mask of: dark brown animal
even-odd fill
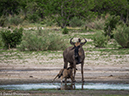
[[[72,66],[74,69],[74,82],[75,80],[76,68],[76,64],[81,64],[81,70],[82,78],[82,82],[84,82],[83,69],[84,62],[85,56],[84,51],[82,47],[87,41],[84,37],[85,42],[81,42],[81,39],[78,39],[78,42],[72,42],[72,40],[73,38],[70,39],[70,44],[74,46],[70,47],[68,47],[68,48],[64,50],[63,54],[64,62],[64,69],[67,69],[68,63],[69,61],[71,67]]]
[[[55,78],[54,78],[52,82],[54,82],[54,81],[57,77],[60,78],[61,76],[61,84],[63,80],[65,77],[65,84],[68,78],[70,78],[73,83],[73,69],[74,68],[70,67],[66,69],[61,69]]]

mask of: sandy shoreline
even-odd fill
[[[56,67],[49,65],[43,66],[39,65],[35,65],[35,67],[31,66],[24,66],[24,67],[20,65],[14,65],[16,66],[6,67],[1,67],[0,70],[0,85],[13,84],[18,84],[35,83],[50,83],[57,74],[62,67],[62,65]],[[93,66],[86,66],[88,67],[84,67],[84,73],[85,83],[125,83],[129,84],[129,71],[128,67],[122,67],[104,66],[97,66],[99,67]],[[81,69],[79,65],[77,65],[77,70],[78,68],[76,75],[76,83],[81,82]],[[56,79],[55,82],[60,82],[60,79]],[[70,81],[69,78],[68,81]]]

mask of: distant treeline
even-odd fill
[[[98,18],[104,16],[106,16],[107,13],[111,15],[120,16],[120,19],[125,23],[128,25],[129,11],[129,0],[0,0],[0,19],[2,16],[2,18],[6,16],[13,16],[21,14],[24,18],[24,20],[28,20],[33,23],[37,22],[42,21],[47,17],[48,18],[54,18],[54,20],[59,26],[63,28],[69,25],[69,21],[74,17],[85,20],[92,20],[92,19],[97,17]]]

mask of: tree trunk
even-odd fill
[[[126,21],[126,25],[129,26],[128,17],[128,11],[127,9]]]

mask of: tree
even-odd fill
[[[108,14],[117,16],[119,15],[122,21],[124,21],[126,24],[128,21],[129,7],[129,0],[95,0],[95,7],[91,10],[94,12],[98,12],[99,15],[104,14],[110,13]]]
[[[0,16],[3,15],[9,14],[13,15],[14,14],[18,14],[19,8],[20,3],[19,2],[18,0],[0,0]]]
[[[94,0],[54,0],[50,2],[49,5],[50,6],[47,6],[45,10],[46,10],[48,9],[51,16],[53,16],[56,20],[61,28],[65,28],[69,21],[71,17],[78,16],[78,15],[87,13],[88,11],[94,7]]]

